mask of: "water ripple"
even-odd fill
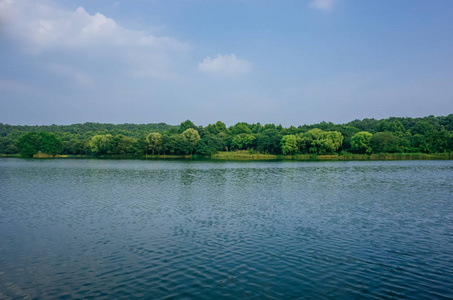
[[[453,295],[453,163],[448,161],[279,163],[224,163],[92,160],[28,160],[2,159],[0,165],[0,298],[11,299],[58,298],[63,299],[210,299],[214,298],[287,299],[368,299],[451,299]]]

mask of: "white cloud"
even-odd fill
[[[131,30],[120,25],[114,20],[100,13],[90,14],[82,7],[72,10],[61,9],[52,0],[0,0],[0,20],[3,27],[2,35],[8,36],[10,40],[19,45],[24,52],[32,55],[39,56],[48,53],[57,53],[62,57],[71,57],[74,66],[65,68],[69,70],[79,68],[83,65],[82,59],[88,59],[93,62],[104,60],[110,60],[111,65],[122,66],[122,71],[131,74],[137,74],[166,79],[171,78],[172,68],[176,65],[171,63],[188,50],[188,46],[174,38],[162,36],[154,36],[143,31]],[[89,76],[77,76],[81,78],[89,78]],[[83,79],[79,82],[91,82]],[[77,73],[83,74],[83,70]]]
[[[310,3],[310,7],[323,10],[328,10],[332,9],[336,1],[337,0],[314,0]]]
[[[200,70],[207,73],[216,74],[237,75],[244,74],[250,71],[251,67],[251,63],[244,59],[237,58],[235,54],[221,55],[220,54],[213,58],[207,56],[198,66]]]

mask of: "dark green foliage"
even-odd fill
[[[39,151],[39,136],[37,132],[31,132],[22,136],[19,140],[17,145],[18,147],[19,153],[24,157],[31,157]]]
[[[412,134],[418,134],[427,136],[435,133],[435,129],[433,125],[426,121],[418,121],[412,128],[411,130]]]
[[[40,146],[39,151],[54,156],[61,153],[63,149],[63,145],[60,139],[59,139],[52,133],[42,131],[42,132],[39,133],[40,141]]]
[[[136,153],[138,149],[137,140],[132,138],[121,135],[118,135],[113,138],[113,142],[112,149],[111,153],[118,155],[132,154]]]
[[[42,131],[38,133],[32,132],[23,135],[19,140],[17,144],[19,152],[23,157],[31,157],[39,152],[45,153],[53,156],[61,153],[63,149],[63,145],[60,139],[59,139],[52,133]]]
[[[234,135],[243,134],[249,134],[253,132],[250,127],[252,126],[244,122],[240,122],[229,128],[229,132]]]
[[[17,148],[14,144],[14,142],[5,137],[0,137],[0,153],[9,154],[13,154],[18,153],[18,149]]]
[[[260,123],[255,123],[257,124],[252,124],[251,129],[252,129],[252,133],[256,133],[254,134],[258,133],[263,130],[263,128]]]
[[[366,119],[368,118],[361,120],[359,120],[357,119],[353,121],[346,124],[346,125],[358,128],[361,131],[366,131],[371,133],[375,133],[376,131],[377,124],[379,123],[379,120],[371,119]]]
[[[410,142],[410,152],[415,152],[415,153],[419,152],[426,153],[431,153],[431,146],[424,135],[418,134],[416,134],[411,137]]]
[[[257,140],[256,135],[252,134],[247,134],[243,133],[241,134],[235,135],[231,142],[231,150],[240,150],[255,149],[257,144]]]
[[[392,153],[403,152],[401,148],[400,149],[399,138],[391,132],[379,132],[375,134],[374,134],[371,139],[370,141],[370,145],[374,153]]]
[[[453,131],[453,114],[449,114],[451,115],[444,117],[446,116],[441,116],[437,117],[439,124],[445,128],[445,130],[452,131]]]
[[[223,122],[219,121],[217,121],[216,124],[209,124],[205,129],[206,133],[209,134],[216,135],[222,132],[227,132],[227,130],[226,126]]]
[[[189,120],[187,120],[185,121],[180,124],[179,131],[179,133],[181,133],[185,131],[190,128],[195,129],[196,127],[194,123]]]
[[[406,130],[402,123],[401,122],[397,120],[391,121],[385,120],[383,120],[378,123],[376,128],[378,132],[405,132]]]
[[[269,128],[270,129],[265,129],[265,130],[258,134],[257,143],[257,150],[263,153],[278,154],[282,153],[281,152],[281,143],[282,137],[280,133],[275,129]]]
[[[452,132],[450,132],[446,130],[442,130],[435,133],[435,137],[434,138],[432,152],[436,153],[440,153],[444,152],[451,151],[453,150],[452,146],[453,140],[452,142],[453,136]]]
[[[246,150],[274,154],[329,154],[347,152],[364,154],[381,153],[441,153],[453,151],[453,114],[446,116],[429,116],[421,118],[400,118],[393,117],[381,120],[371,119],[355,120],[345,124],[336,124],[329,122],[285,128],[281,125],[269,124],[263,125],[240,122],[228,128],[221,121],[205,126],[197,126],[188,119],[177,126],[168,125],[164,123],[152,124],[111,124],[89,123],[68,125],[16,126],[0,123],[0,154],[20,154],[25,157],[30,157],[39,152],[51,155],[61,154],[78,155],[136,155],[155,154],[186,155],[191,154],[210,155],[218,151]],[[367,132],[373,135],[366,137],[358,132]],[[294,138],[285,136],[295,136],[297,148],[294,144]]]
[[[152,124],[115,124],[93,123],[89,122],[83,124],[61,125],[45,125],[41,126],[15,125],[9,125],[0,123],[0,136],[6,136],[13,132],[37,132],[41,131],[52,132],[56,134],[66,133],[77,134],[83,136],[89,136],[90,138],[95,135],[100,133],[116,135],[117,134],[121,134],[137,138],[150,132],[162,132],[167,131],[173,128],[177,128],[177,126],[172,125],[168,125],[164,123]]]
[[[174,155],[187,155],[191,153],[192,149],[191,145],[188,144],[181,135],[172,135],[168,136],[164,136],[163,139],[163,151],[165,154]]]
[[[347,150],[351,149],[351,145],[352,137],[357,133],[361,131],[357,128],[352,126],[344,125],[339,125],[332,131],[337,131],[341,133],[343,136],[343,142],[339,149],[339,151],[343,150]]]
[[[71,140],[67,141],[63,141],[63,147],[62,154],[78,155],[82,155],[90,153],[90,151],[89,142],[85,140]]]
[[[196,151],[196,154],[205,155],[211,155],[217,153],[217,152],[222,150],[225,148],[225,144],[223,140],[222,139],[215,136],[205,136],[205,137],[201,139],[198,143]]]

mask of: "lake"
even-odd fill
[[[237,299],[453,299],[453,161],[281,162],[223,162],[62,159],[50,160],[0,159],[0,299],[55,299]]]

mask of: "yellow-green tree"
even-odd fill
[[[152,132],[148,134],[145,139],[148,147],[149,152],[150,150],[154,156],[155,152],[159,153],[163,148],[163,139],[161,134],[156,132]]]
[[[281,141],[282,151],[284,155],[292,155],[298,151],[298,147],[297,138],[295,135],[284,135]]]
[[[372,153],[372,149],[370,145],[370,141],[371,141],[373,135],[370,133],[366,131],[362,131],[357,133],[352,137],[351,142],[351,149],[353,152],[370,154]]]
[[[188,128],[190,129],[185,130],[181,135],[189,150],[189,153],[193,153],[197,145],[197,144],[200,140],[201,139],[199,134],[198,131],[192,128]]]
[[[91,138],[90,142],[90,146],[91,150],[93,153],[98,155],[109,154],[112,152],[113,136],[110,134],[107,134],[103,135],[96,135]]]
[[[332,153],[339,149],[343,142],[343,137],[341,133],[337,131],[324,131],[320,129],[316,128],[299,135],[299,141],[302,152],[308,153],[321,154]]]

